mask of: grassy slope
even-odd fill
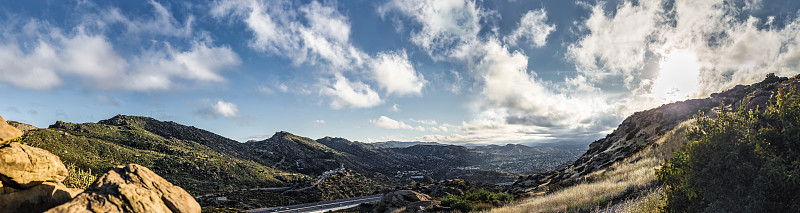
[[[223,190],[253,187],[280,186],[289,181],[309,178],[303,175],[282,172],[252,161],[237,158],[217,152],[207,146],[191,141],[172,138],[168,139],[160,136],[136,126],[120,126],[91,123],[78,124],[59,122],[49,128],[28,131],[21,141],[27,144],[45,149],[59,156],[63,162],[97,175],[109,170],[112,166],[134,163],[146,166],[169,181],[185,189],[194,195],[216,192]]]
[[[568,187],[549,194],[545,194],[514,203],[501,208],[492,209],[491,212],[500,213],[523,212],[582,212],[599,209],[616,199],[623,199],[635,191],[644,190],[649,192],[656,181],[654,171],[660,168],[665,159],[672,159],[672,153],[686,143],[685,136],[686,130],[692,126],[692,121],[685,121],[667,133],[660,139],[652,145],[635,154],[628,157],[610,166],[605,170],[597,171],[587,176],[583,183]],[[644,205],[653,202],[653,199],[644,199],[639,202],[627,203],[622,211],[630,211],[654,209],[650,206],[658,204]],[[651,192],[642,197],[649,198],[658,192]]]

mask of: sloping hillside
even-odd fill
[[[269,159],[275,163],[272,167],[280,170],[289,171],[311,175],[319,175],[328,170],[339,168],[344,162],[344,157],[338,152],[309,138],[297,136],[287,132],[277,132],[271,137],[265,140],[245,143],[249,148],[257,151],[259,155]]]
[[[519,194],[526,193],[530,195],[539,192],[546,192],[572,185],[592,173],[606,169],[613,164],[621,161],[652,145],[679,124],[690,119],[699,112],[714,115],[712,109],[719,106],[736,107],[744,100],[749,100],[751,107],[762,106],[766,103],[770,95],[784,84],[795,83],[787,78],[781,78],[770,74],[766,79],[761,82],[747,86],[737,86],[724,92],[712,94],[710,98],[689,100],[663,105],[653,109],[635,113],[627,118],[610,134],[605,137],[590,144],[589,149],[578,159],[564,168],[559,170],[525,176],[518,179],[508,191],[512,193]]]
[[[309,179],[304,175],[282,172],[252,161],[238,158],[229,153],[219,152],[208,146],[211,142],[205,140],[203,144],[185,137],[165,137],[146,130],[146,124],[136,123],[142,118],[126,119],[118,115],[109,122],[76,124],[59,121],[45,129],[30,130],[22,137],[22,142],[32,146],[43,148],[57,155],[66,163],[91,172],[96,175],[114,166],[135,163],[148,167],[169,181],[184,188],[192,194],[196,195],[230,189],[253,187],[279,186],[301,179]],[[215,144],[219,147],[236,145]],[[218,144],[225,141],[214,141]]]

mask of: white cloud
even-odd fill
[[[382,101],[378,93],[371,89],[368,85],[361,82],[352,82],[347,79],[341,74],[336,74],[334,81],[328,81],[321,90],[321,94],[327,96],[332,99],[330,106],[335,109],[352,108],[368,108],[376,106],[382,103]]]
[[[428,125],[437,125],[437,121],[435,120],[424,120],[408,119],[412,122]]]
[[[350,23],[348,19],[336,10],[335,5],[324,5],[316,1],[296,7],[294,3],[289,1],[236,0],[216,2],[211,11],[213,17],[222,18],[231,16],[245,23],[253,33],[253,38],[250,42],[250,46],[255,50],[289,58],[297,65],[305,63],[315,64],[321,61],[330,65],[335,69],[348,69],[362,66],[367,55],[349,43]]]
[[[378,84],[380,88],[384,89],[388,95],[394,94],[403,95],[413,94],[420,95],[422,94],[422,89],[427,82],[424,78],[422,74],[417,72],[411,64],[405,52],[404,51],[399,53],[379,53],[375,59],[369,64],[373,72],[373,77]]]
[[[3,26],[9,29],[23,29],[18,33],[6,33],[1,35],[0,50],[0,82],[5,82],[19,87],[46,90],[65,84],[64,78],[75,78],[90,88],[142,91],[168,90],[178,85],[193,82],[224,82],[220,73],[241,63],[238,55],[228,47],[213,46],[211,40],[205,36],[191,39],[191,47],[186,51],[163,42],[163,48],[152,48],[125,55],[121,54],[105,34],[109,23],[123,22],[128,32],[137,35],[149,35],[188,36],[191,31],[191,16],[179,34],[167,32],[177,29],[176,22],[165,8],[156,2],[152,2],[157,16],[151,21],[133,21],[114,11],[98,14],[87,14],[82,23],[67,30],[52,26],[47,22],[32,19],[20,27],[13,24]],[[107,20],[99,18],[109,14],[116,14]],[[130,28],[136,26],[140,28]]]
[[[420,126],[415,127],[407,124],[401,121],[394,120],[385,116],[380,116],[378,119],[374,120],[369,120],[371,121],[369,122],[378,127],[388,129],[403,129],[419,131],[423,131],[427,130],[424,127]]]
[[[391,108],[390,107],[390,111],[394,112],[398,112],[401,111],[398,105],[399,104],[393,104]]]
[[[229,102],[225,102],[221,100],[218,100],[213,106],[212,108],[214,113],[215,113],[221,116],[228,118],[238,117],[239,115],[238,107],[234,104]]]
[[[168,36],[187,37],[191,36],[192,32],[192,24],[195,17],[190,15],[182,25],[175,19],[169,10],[159,3],[152,0],[149,2],[154,9],[155,15],[152,19],[140,20],[134,20],[122,14],[119,9],[115,8],[102,12],[97,19],[98,22],[104,22],[101,24],[112,24],[119,23],[124,25],[127,32],[133,36],[143,34],[168,35]]]
[[[443,59],[440,57],[449,55],[448,50],[454,46],[473,41],[477,38],[481,28],[480,23],[481,17],[486,15],[477,6],[475,2],[470,0],[438,0],[434,1],[420,0],[392,0],[379,7],[378,11],[382,16],[386,16],[390,12],[395,11],[403,15],[411,18],[416,22],[422,25],[421,29],[417,31],[412,31],[411,41],[425,50],[435,59]]]
[[[525,39],[527,39],[532,47],[542,47],[546,45],[547,39],[550,33],[556,29],[556,25],[548,25],[545,23],[547,20],[547,12],[544,9],[528,11],[521,19],[519,23],[518,28],[505,38],[510,45],[517,45],[518,41]]]
[[[592,11],[588,19],[580,23],[587,33],[576,43],[569,46],[569,57],[576,62],[580,72],[587,77],[589,82],[608,85],[610,76],[620,76],[633,96],[642,95],[663,100],[656,103],[637,106],[638,110],[655,106],[666,101],[703,97],[738,84],[750,84],[763,79],[766,74],[772,72],[785,76],[797,74],[799,55],[800,19],[787,19],[779,25],[770,16],[764,20],[753,16],[761,7],[762,2],[748,0],[731,2],[720,0],[699,1],[677,0],[672,4],[665,4],[660,0],[648,0],[635,3],[623,1],[612,11],[607,11],[603,1],[591,7]],[[684,82],[662,80],[671,76],[684,76],[695,82],[692,86]],[[679,96],[665,97],[665,90],[681,91]],[[674,64],[680,64],[680,68],[675,68]],[[679,59],[685,62],[674,62]]]
[[[645,57],[652,41],[658,37],[654,33],[660,24],[664,24],[659,15],[664,12],[660,1],[642,1],[636,5],[629,1],[625,1],[616,8],[616,13],[612,14],[604,10],[605,2],[600,2],[593,8],[589,18],[583,23],[582,27],[589,32],[575,43],[570,45],[568,49],[568,55],[577,65],[580,71],[594,79],[603,79],[608,74],[623,74],[627,77],[632,75],[634,71],[641,70],[645,65]],[[625,83],[631,83],[632,79],[628,78]]]
[[[325,120],[315,120],[314,123],[317,124],[325,124],[326,123]]]
[[[127,89],[140,91],[159,90],[168,90],[175,84],[174,79],[183,79],[204,82],[223,82],[224,80],[220,73],[231,68],[239,65],[241,61],[237,54],[228,47],[224,46],[220,47],[215,47],[209,46],[209,41],[194,41],[190,50],[186,51],[177,50],[167,43],[163,50],[151,50],[136,58],[132,61],[134,69],[129,75],[129,80],[124,84]]]
[[[232,103],[221,100],[217,100],[215,103],[207,99],[201,101],[207,104],[211,105],[196,111],[196,113],[210,119],[215,119],[220,116],[227,118],[235,118],[240,117],[239,111],[237,105]]]

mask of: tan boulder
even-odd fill
[[[46,211],[50,213],[63,212],[150,212],[154,213],[181,212],[201,212],[201,207],[190,194],[181,188],[170,183],[147,168],[136,164],[129,164],[125,166],[119,166],[104,174],[87,189],[69,202]]]
[[[408,204],[421,201],[427,201],[431,200],[431,197],[425,194],[424,194],[409,190],[398,190],[400,191],[395,191],[387,194],[383,196],[381,202],[387,206],[395,208],[399,208],[406,207]]]
[[[57,156],[52,154],[46,150],[13,142],[7,146],[0,148],[0,174],[0,180],[2,180],[4,185],[19,188],[29,188],[37,185],[43,182],[61,182],[67,177],[68,173],[67,169]]]
[[[10,143],[10,140],[17,138],[21,136],[22,136],[23,132],[16,128],[8,124],[2,116],[0,116],[0,147],[4,146]]]
[[[14,212],[18,213],[37,212],[42,212],[53,207],[67,202],[81,192],[81,190],[67,188],[61,183],[45,182],[31,188],[23,190],[14,189],[9,187],[0,187],[0,212]]]

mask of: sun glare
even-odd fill
[[[667,102],[673,102],[687,99],[697,88],[699,83],[698,78],[700,66],[698,62],[695,54],[689,51],[677,50],[671,52],[664,57],[659,66],[659,74],[654,83],[651,93],[654,97],[661,99]]]

